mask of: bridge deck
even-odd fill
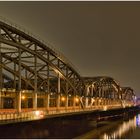
[[[32,121],[36,120],[49,118],[56,117],[71,115],[78,114],[85,114],[90,112],[103,111],[103,110],[105,111],[103,107],[101,107],[95,108],[97,107],[83,109],[76,107],[78,108],[74,108],[70,107],[67,109],[64,108],[64,107],[60,109],[58,109],[54,107],[55,108],[52,108],[48,110],[45,108],[38,108],[37,110],[29,109],[22,109],[22,110],[19,114],[16,109],[2,110],[1,108],[0,113],[0,125],[5,124],[14,123],[23,122]],[[118,109],[121,107],[113,107],[110,105],[109,107],[108,105],[108,110],[114,109]]]

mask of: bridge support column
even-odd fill
[[[2,61],[1,48],[1,42],[0,44],[0,110],[2,107],[2,94],[3,82],[4,84],[3,79],[3,77],[2,74],[3,76],[2,71]],[[0,32],[1,34],[1,29]]]
[[[85,104],[85,108],[88,108],[88,97],[87,97],[89,94],[89,86],[86,86],[86,91]]]
[[[85,100],[85,108],[88,108],[88,97],[86,97]]]
[[[35,86],[33,100],[33,109],[36,110],[37,110],[37,89],[38,91],[37,87],[38,86],[37,83],[38,83],[37,80],[38,80],[37,77],[37,57],[35,54],[34,59],[34,65],[35,77],[34,82]],[[37,45],[34,46],[34,50],[36,53],[37,49]]]
[[[50,96],[48,92],[46,95],[46,109],[49,110],[50,98]]]
[[[58,94],[57,97],[57,104],[56,102],[57,109],[60,109],[60,94]]]
[[[94,108],[98,107],[97,106],[97,98],[95,98],[94,101]]]
[[[37,93],[34,93],[33,98],[33,109],[36,110],[37,108]]]
[[[58,92],[57,95],[57,99],[56,106],[58,110],[60,107],[60,96],[61,84],[60,73],[58,73],[58,83],[57,88]],[[59,66],[59,61],[58,64]]]
[[[102,105],[103,108],[104,104],[104,97],[102,100],[101,106]]]
[[[98,106],[101,107],[102,101],[100,97],[98,100]]]
[[[95,102],[94,98],[91,98],[91,104],[90,105],[92,109],[93,105]]]
[[[65,108],[68,109],[68,99],[69,99],[68,95],[66,95],[66,99]]]
[[[107,105],[107,99],[105,99],[105,105]]]
[[[106,99],[104,99],[104,104],[102,105],[106,105]]]
[[[4,107],[4,98],[1,98],[1,109],[5,108]]]
[[[109,105],[109,98],[107,101],[108,107]]]
[[[0,109],[2,109],[2,92],[0,90]]]
[[[18,99],[17,108],[18,112],[21,112],[21,91],[19,91],[17,101]]]
[[[16,95],[13,99],[14,103],[13,102],[14,106],[13,104],[15,110],[16,108],[17,110],[17,100]]]
[[[18,82],[18,100],[17,111],[20,112],[21,112],[21,50],[19,47],[18,51],[19,53],[19,57],[18,64],[19,62],[18,69],[18,75],[19,73]]]
[[[75,110],[76,102],[76,96],[73,96],[73,107]]]
[[[91,95],[93,98],[93,93],[94,85],[92,83],[91,90]]]

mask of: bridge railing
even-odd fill
[[[90,107],[83,109],[79,107],[74,107],[76,108],[70,107],[67,108],[63,107],[59,108],[59,109],[55,107],[49,109],[43,108],[38,108],[37,110],[29,109],[22,109],[22,111],[21,112],[17,112],[16,109],[10,109],[5,111],[1,109],[0,112],[0,122],[3,121],[26,121],[35,120],[43,118],[48,118],[46,117],[54,116],[60,114],[64,114],[64,115],[68,113],[83,112],[87,111],[104,110],[105,112],[105,110],[104,106],[98,106],[92,107]],[[119,108],[121,107],[119,105],[111,106],[113,105],[108,105],[106,110],[108,109]]]

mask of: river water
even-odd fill
[[[116,139],[120,138],[127,139],[140,139],[140,113],[137,113],[130,116],[127,115],[127,116],[119,118],[115,118],[99,122],[94,121],[96,120],[88,119],[72,119],[68,120],[59,118],[61,119],[42,120],[34,122],[23,123],[17,124],[0,126],[0,138],[37,138],[55,138],[53,139],[60,138],[65,138],[90,139]]]

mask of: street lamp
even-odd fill
[[[25,96],[23,94],[21,98],[23,101],[25,98]]]
[[[101,102],[101,99],[99,99],[99,102]]]
[[[61,97],[61,101],[65,101],[65,97]]]
[[[76,96],[75,101],[77,104],[79,101],[79,100]]]

